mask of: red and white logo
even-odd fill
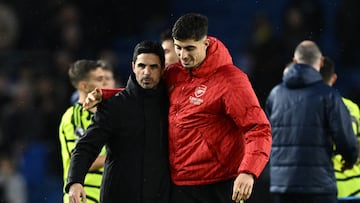
[[[196,87],[194,95],[196,95],[194,96],[198,98],[204,95],[207,89],[207,86],[203,85],[199,85],[201,86]]]

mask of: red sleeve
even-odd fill
[[[226,108],[226,112],[234,121],[238,127],[243,132],[244,138],[246,144],[244,156],[240,166],[238,168],[238,172],[247,172],[259,177],[269,159],[272,141],[270,123],[259,103],[255,93],[252,88],[251,84],[246,74],[242,72],[238,73],[240,71],[230,71],[236,69],[229,69],[225,78],[228,83],[226,87],[228,89],[224,95],[224,99]]]
[[[116,88],[112,89],[101,89],[102,93],[102,97],[103,99],[107,99],[113,96],[117,93],[122,91],[126,88]]]

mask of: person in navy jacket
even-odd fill
[[[336,153],[342,154],[344,161],[343,168],[351,168],[357,159],[357,143],[352,128],[349,113],[338,92],[322,82],[322,78],[319,72],[323,59],[322,54],[318,47],[313,41],[305,40],[296,47],[294,54],[294,64],[286,72],[283,77],[283,82],[273,88],[266,102],[266,112],[271,123],[273,139],[270,160],[270,191],[273,195],[275,203],[292,202],[306,202],[329,203],[337,202],[337,189],[331,157]]]

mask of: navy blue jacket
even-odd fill
[[[297,193],[320,194],[336,194],[337,190],[333,167],[331,157],[336,153],[340,153],[348,163],[355,163],[357,156],[357,147],[356,138],[353,132],[349,113],[336,90],[323,83],[320,73],[313,68],[303,64],[294,64],[283,77],[283,82],[272,89],[266,103],[266,111],[272,126],[273,140],[270,161],[270,191],[273,193]],[[333,149],[334,143],[336,146],[336,152]]]

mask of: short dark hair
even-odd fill
[[[138,54],[139,55],[145,53],[152,53],[156,55],[160,58],[161,66],[161,67],[165,67],[165,56],[164,51],[160,43],[159,42],[151,41],[146,40],[139,43],[135,46],[133,54],[133,62],[136,62]]]
[[[86,80],[89,75],[90,72],[102,66],[96,61],[90,60],[80,59],[82,60],[78,60],[71,64],[70,63],[70,67],[68,71],[68,74],[71,82],[74,87],[77,88],[79,82],[83,80]]]
[[[328,57],[324,57],[323,61],[323,65],[320,70],[320,73],[323,79],[324,83],[328,83],[330,80],[332,76],[335,72],[335,65],[333,61],[333,60]]]
[[[167,40],[171,40],[173,41],[172,33],[170,29],[166,29],[168,30],[163,31],[160,36],[160,39],[161,43]]]
[[[180,17],[175,23],[172,29],[172,35],[174,39],[181,40],[187,40],[192,39],[196,41],[198,41],[208,34],[208,18],[205,16],[201,14],[195,13],[189,13]]]

